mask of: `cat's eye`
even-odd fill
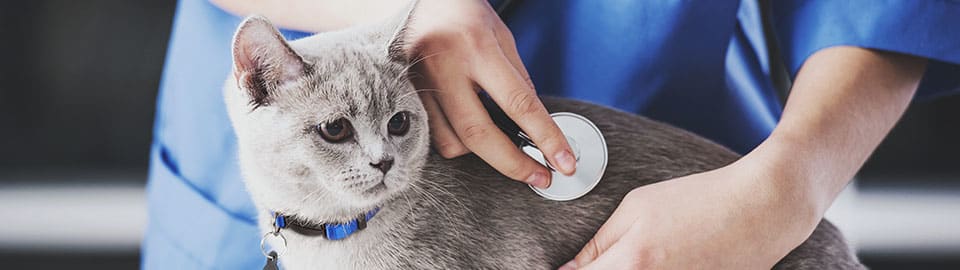
[[[388,132],[392,135],[401,136],[405,135],[409,129],[410,124],[409,117],[409,112],[399,112],[392,116],[387,125]]]
[[[352,137],[353,133],[353,128],[349,121],[343,118],[341,118],[330,122],[321,124],[317,126],[317,131],[321,136],[325,140],[332,143],[342,142]]]

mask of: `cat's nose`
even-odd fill
[[[370,163],[370,167],[371,166],[378,169],[383,173],[386,174],[391,168],[394,162],[394,158],[385,158],[376,163]]]

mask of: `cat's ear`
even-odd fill
[[[387,52],[388,56],[391,60],[403,63],[408,63],[412,57],[412,48],[410,48],[411,44],[409,43],[410,35],[410,31],[408,26],[414,18],[415,13],[419,0],[412,0],[402,13],[398,14],[388,25],[393,26],[387,48]]]
[[[300,56],[289,46],[284,38],[278,31],[266,18],[258,16],[251,16],[243,21],[234,36],[232,48],[234,67],[234,75],[241,89],[247,93],[251,104],[255,108],[268,104],[271,98],[271,92],[278,87],[286,83],[294,82],[306,73],[308,67]]]

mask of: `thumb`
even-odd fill
[[[575,258],[560,268],[564,270],[575,269],[586,265],[599,257],[619,240],[626,232],[630,230],[638,217],[636,209],[632,205],[631,195],[627,195],[625,198],[613,213],[601,227],[591,240],[587,243],[575,257]]]
[[[619,215],[616,211],[610,218],[587,243],[575,257],[573,260],[564,265],[561,269],[566,270],[575,269],[589,264],[596,260],[618,242],[619,239],[630,229],[633,219],[625,215]]]
[[[598,232],[581,250],[575,257],[574,260],[567,264],[568,268],[563,270],[572,269],[576,269],[587,265],[593,262],[604,253],[619,240],[619,234],[614,234],[614,230],[609,230],[610,226],[603,226]]]
[[[618,241],[603,251],[603,253],[596,257],[586,264],[579,264],[577,269],[586,270],[615,269],[640,269],[647,268],[645,264],[646,260],[641,256],[636,255],[634,251],[634,246],[628,241]]]

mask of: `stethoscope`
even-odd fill
[[[565,175],[557,171],[544,157],[542,152],[524,131],[503,112],[487,94],[481,92],[478,96],[494,123],[527,155],[549,169],[552,175],[552,184],[547,188],[530,187],[537,194],[547,199],[559,201],[567,201],[576,199],[585,195],[597,185],[603,176],[607,163],[608,155],[606,142],[600,130],[594,123],[584,116],[570,112],[557,112],[549,114],[566,138],[577,161],[577,169],[573,175]]]

